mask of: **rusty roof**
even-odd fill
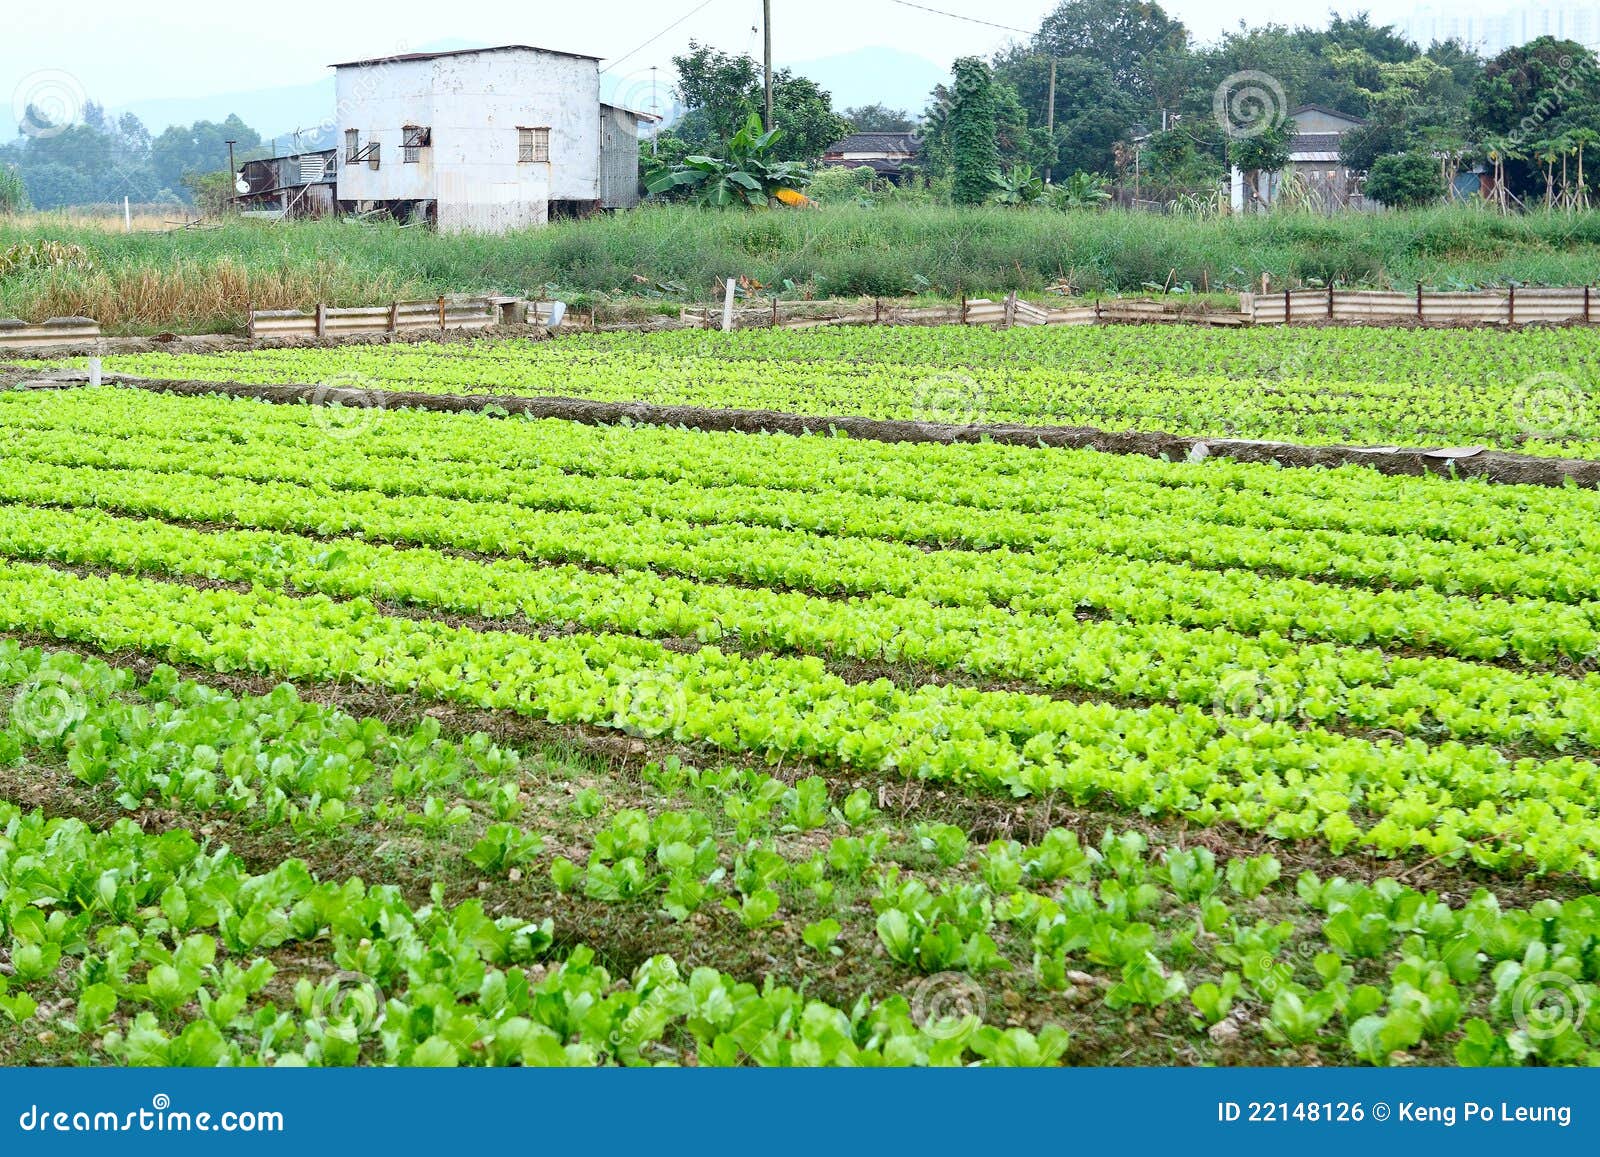
[[[527,51],[597,61],[603,58],[588,55],[527,45],[504,45],[491,47],[432,52],[406,53],[335,63],[329,67],[340,68],[424,61],[465,55],[514,51]]]

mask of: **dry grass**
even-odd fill
[[[289,309],[320,301],[340,304],[350,293],[349,269],[330,261],[288,268],[253,267],[225,256],[204,261],[181,261],[164,268],[99,266],[89,271],[40,279],[30,302],[37,317],[82,316],[94,318],[108,329],[134,331],[165,319],[183,319],[183,328],[224,330],[240,328],[249,309]],[[373,272],[364,285],[372,301],[405,298],[409,287],[405,279],[387,270]]]
[[[189,224],[198,219],[195,210],[186,206],[132,205],[131,219],[125,219],[121,207],[86,207],[20,214],[8,220],[22,230],[48,228],[84,228],[111,233],[134,232],[163,232]]]

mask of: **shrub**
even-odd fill
[[[1434,160],[1425,153],[1413,151],[1379,157],[1369,172],[1366,184],[1366,195],[1389,207],[1418,207],[1436,202],[1443,194],[1441,174]]]

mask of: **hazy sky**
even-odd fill
[[[664,67],[692,38],[732,51],[759,51],[760,0],[710,0],[703,9],[665,33],[668,26],[691,12],[702,0],[612,0],[608,4],[546,5],[451,5],[432,0],[393,0],[372,4],[254,5],[168,0],[156,5],[132,5],[123,0],[78,0],[70,5],[3,0],[7,10],[0,18],[0,102],[6,103],[30,75],[55,69],[77,78],[90,98],[113,107],[141,99],[252,90],[317,80],[332,61],[388,54],[447,39],[492,43],[529,43],[608,57],[606,64],[632,52],[616,72],[647,76],[652,63]],[[1017,34],[910,8],[890,0],[772,0],[776,60],[802,61],[871,46],[891,46],[945,64],[958,55],[989,53]],[[1395,21],[1411,10],[1410,0],[1373,0],[1367,4],[1327,0],[1300,7],[1262,0],[1171,0],[1163,6],[1205,41],[1240,21],[1325,23],[1328,11],[1370,11],[1376,20]],[[1035,28],[1054,0],[926,0],[926,5],[1024,29]]]

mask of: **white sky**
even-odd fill
[[[71,6],[3,0],[7,10],[0,20],[0,111],[29,75],[56,69],[76,77],[90,98],[112,107],[145,99],[255,90],[316,81],[332,61],[382,55],[448,39],[491,43],[528,43],[616,58],[630,52],[691,11],[701,0],[616,0],[604,5],[442,5],[436,0],[388,0],[384,3],[275,6],[171,0],[152,6],[117,0],[77,0]],[[780,65],[876,46],[894,47],[944,65],[960,54],[986,54],[1015,36],[1008,32],[905,7],[890,0],[773,0],[774,54]],[[1263,0],[1172,0],[1162,5],[1205,41],[1240,21],[1325,23],[1330,8],[1345,12],[1368,10],[1378,22],[1396,22],[1412,8],[1410,0],[1324,1],[1298,9]],[[619,72],[647,74],[652,63],[666,69],[671,56],[694,38],[730,51],[759,51],[760,0],[712,0],[702,10],[620,65]],[[927,5],[1023,29],[1035,28],[1054,0],[926,0]]]

